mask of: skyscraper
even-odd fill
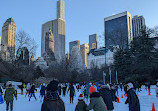
[[[1,50],[1,35],[0,37],[0,52]]]
[[[89,44],[87,43],[85,44],[80,45],[80,49],[82,60],[86,67],[87,67],[87,53],[89,53]]]
[[[65,2],[61,0],[57,1],[57,19],[60,18],[63,20],[65,20]]]
[[[142,32],[142,30],[144,30],[146,26],[145,25],[145,20],[143,16],[139,16],[137,15],[133,17],[132,22],[132,27],[133,31],[132,29],[133,33],[133,38],[140,36],[141,36]]]
[[[46,38],[46,33],[50,31],[48,30],[51,30],[53,35],[54,35],[54,50],[55,60],[56,58],[57,62],[60,62],[65,56],[65,22],[64,17],[63,17],[65,12],[63,11],[65,11],[64,8],[64,2],[61,0],[59,0],[57,3],[57,10],[60,10],[58,11],[57,12],[57,19],[53,20],[47,22],[42,25],[42,30],[41,45],[41,56],[43,57],[46,50],[45,47],[49,44],[45,44]]]
[[[97,38],[97,34],[91,34],[93,35],[89,35],[89,50],[93,49],[93,48],[97,49]],[[96,47],[92,47],[95,46],[96,46]]]
[[[7,19],[2,28],[2,38],[1,42],[2,46],[2,50],[3,54],[2,55],[2,59],[7,61],[12,62],[15,58],[15,53],[16,37],[16,26],[14,20],[12,18],[8,18],[10,19]]]
[[[72,53],[70,52],[72,52],[72,48],[75,46],[77,46],[80,50],[80,41],[78,40],[70,42],[69,43],[69,51],[70,57]]]
[[[130,13],[126,11],[126,12],[121,13],[108,17],[104,19],[104,23],[105,39],[105,47],[108,48],[112,46],[117,46],[121,48],[126,48],[131,41],[133,40],[132,31],[132,26],[131,15]]]

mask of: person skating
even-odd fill
[[[107,109],[104,102],[103,98],[100,96],[99,92],[96,92],[96,88],[95,90],[94,86],[91,86],[89,90],[90,94],[90,104],[86,107],[86,111],[94,109],[92,110],[95,111],[107,111]]]
[[[37,91],[36,87],[35,89],[35,85],[34,83],[31,87],[30,91],[30,95],[29,100],[29,102],[32,96],[36,99],[34,100],[38,100],[37,99],[35,95],[35,91]]]
[[[111,87],[110,93],[111,91],[112,101],[113,101],[117,102],[118,100],[117,96],[116,95],[116,91],[113,85]]]
[[[156,93],[156,97],[158,97],[158,81],[157,79],[156,83],[157,81],[155,91]]]
[[[28,94],[28,98],[30,94],[31,85],[29,82],[26,86],[26,93],[25,98]]]
[[[114,110],[113,101],[112,103],[112,98],[110,90],[110,86],[106,85],[102,85],[99,91],[100,94],[103,99],[105,104],[106,104],[107,108],[109,111]]]
[[[73,83],[71,83],[70,87],[69,85],[68,93],[70,90],[70,103],[73,103],[73,101],[75,93],[75,89],[73,85]]]
[[[22,85],[19,86],[19,87],[21,90],[21,95],[23,95],[23,90],[24,86],[23,88],[23,82]]]
[[[42,103],[42,100],[45,96],[46,89],[45,84],[44,82],[41,86],[40,93],[41,100],[40,100]]]
[[[140,105],[139,100],[136,94],[132,83],[128,83],[127,86],[127,99],[125,103],[126,105],[128,102],[129,106],[129,111],[140,111]]]
[[[64,84],[62,89],[63,91],[63,96],[65,96],[66,90],[66,85]]]
[[[58,91],[58,81],[54,80],[50,82],[47,86],[46,91],[46,95],[43,102],[41,109],[41,111],[65,111],[65,107],[64,103],[60,97],[59,98]]]
[[[75,108],[75,111],[85,111],[85,110],[87,106],[87,105],[84,100],[83,94],[80,94],[78,100],[78,102]]]
[[[10,81],[8,81],[6,85],[7,85],[4,96],[4,100],[6,101],[6,111],[8,111],[9,109],[9,104],[10,106],[10,110],[12,111],[13,111],[13,103],[14,97],[15,97],[17,101],[17,97],[14,87],[12,86],[12,82]]]
[[[2,97],[3,93],[1,85],[0,88],[0,104],[4,103],[3,96]]]
[[[62,90],[61,85],[60,83],[58,86],[58,91],[60,96],[61,94],[61,88]]]

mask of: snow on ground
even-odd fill
[[[42,102],[40,102],[39,93],[36,93],[37,101],[33,98],[32,97],[30,103],[28,97],[25,97],[25,95],[22,95],[18,94],[18,100],[14,100],[14,110],[12,111],[41,111],[41,108]],[[151,96],[148,95],[148,91],[146,91],[143,87],[141,92],[139,92],[139,96],[138,96],[140,101],[141,111],[151,111],[152,107],[152,103],[156,104],[155,105],[155,109],[158,110],[158,97],[156,97],[155,90],[155,86],[152,86],[151,92]],[[78,97],[80,93],[76,91],[76,94],[74,98],[74,103],[72,104],[70,104],[69,99],[69,94],[68,94],[64,97],[61,96],[61,97],[65,104],[66,111],[74,111],[75,109],[75,107],[78,101]],[[120,102],[122,103],[118,103],[114,102],[114,109],[115,107],[114,111],[128,111],[128,105],[124,104],[126,99],[126,97],[122,98],[121,99],[121,94],[124,94],[124,92],[119,89],[119,94]],[[0,104],[0,111],[6,111],[6,104],[4,103],[2,104]],[[89,100],[88,102],[85,100],[87,104],[89,104]],[[20,92],[20,91],[21,90],[17,91]]]

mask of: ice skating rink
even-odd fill
[[[29,103],[29,98],[24,95],[22,95],[18,94],[18,99],[16,100],[14,99],[13,109],[14,107],[13,111],[41,111],[41,108],[42,102],[40,102],[39,93],[36,93],[37,101],[33,98],[32,97],[30,102]],[[151,89],[151,93],[150,97],[148,94],[148,90],[147,92],[144,87],[142,87],[142,91],[137,93],[139,94],[139,96],[141,111],[151,111],[152,107],[152,103],[156,104],[155,105],[155,109],[158,110],[158,97],[156,97],[155,90],[155,86],[152,86]],[[120,103],[118,103],[114,102],[114,111],[128,111],[128,104],[125,104],[125,100],[128,98],[124,96],[125,97],[121,98],[121,95],[124,94],[124,91],[120,92],[122,91],[119,89],[119,93],[118,97],[120,98]],[[61,97],[65,104],[66,111],[75,111],[75,107],[78,101],[78,97],[80,93],[80,92],[75,91],[77,92],[76,93],[74,99],[74,103],[72,104],[70,104],[69,99],[69,95],[68,93],[65,97],[61,96]],[[2,104],[0,104],[0,111],[6,111],[6,104],[4,103]],[[89,103],[89,101],[85,100],[88,105]],[[20,92],[20,90],[17,91]]]

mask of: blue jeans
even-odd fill
[[[33,93],[31,93],[30,96],[29,100],[30,98],[31,100],[32,95],[36,100],[35,94]]]

